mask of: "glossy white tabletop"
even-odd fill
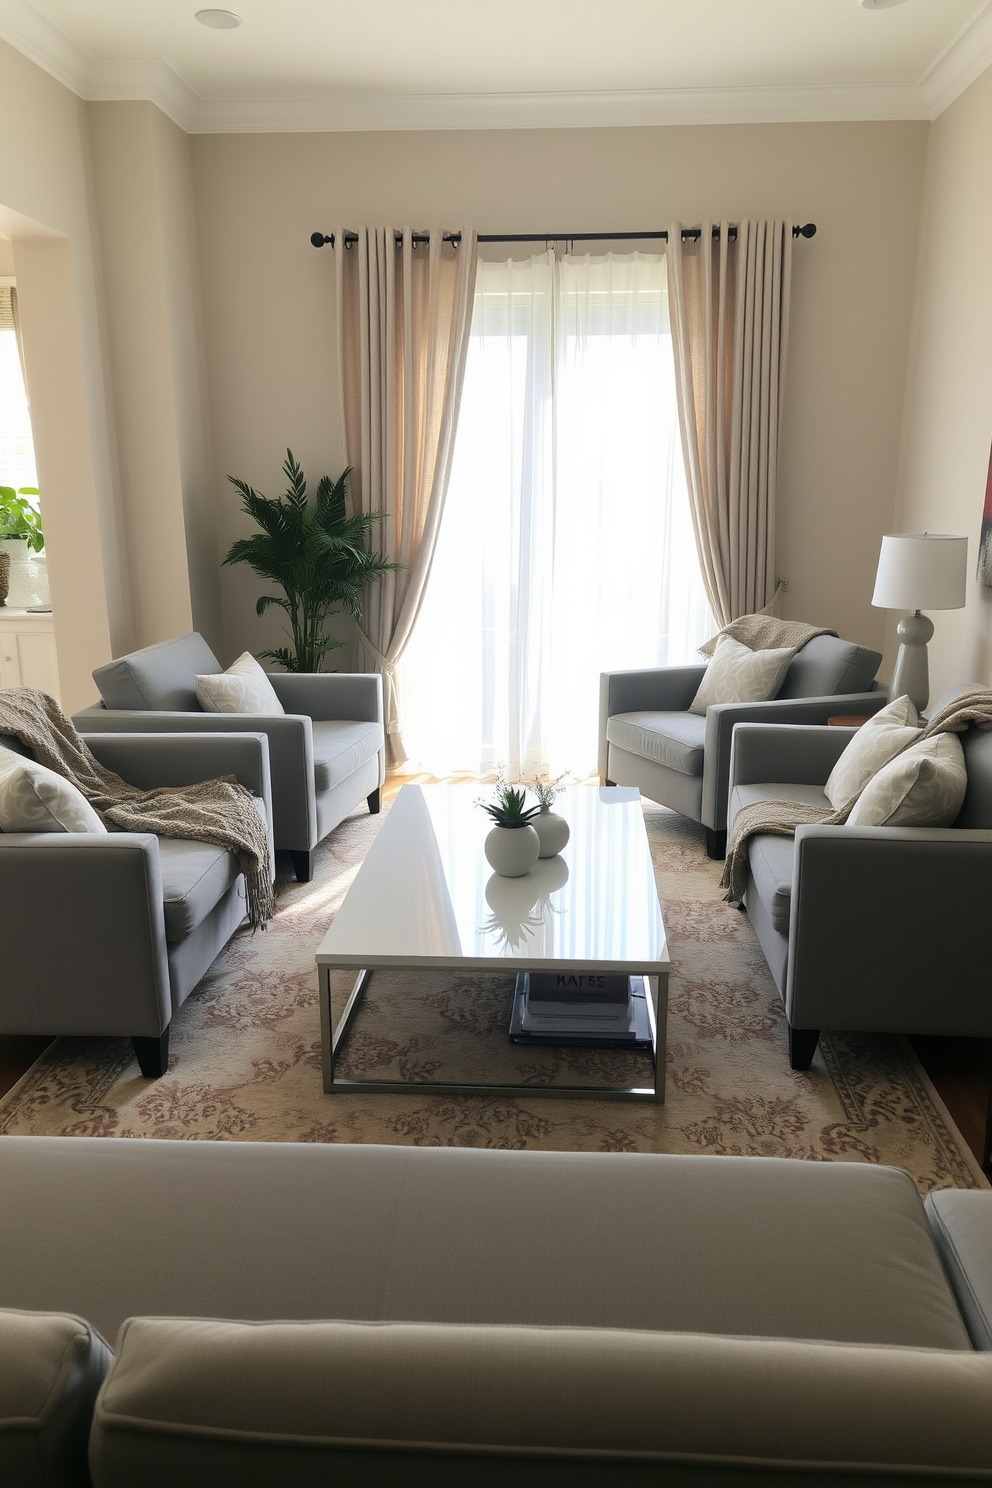
[[[493,823],[474,802],[493,794],[487,786],[407,785],[401,789],[318,951],[318,964],[366,968],[400,965],[459,966],[483,970],[510,963],[519,969],[596,967],[603,972],[655,974],[669,970],[666,940],[638,791],[622,787],[573,787],[559,796],[554,808],[569,821],[572,837],[561,856],[541,861],[527,876],[513,880],[493,875],[483,851],[484,840]]]

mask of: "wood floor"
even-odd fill
[[[979,1162],[983,1156],[987,1114],[992,1094],[992,1039],[949,1038],[932,1036],[915,1036],[910,1038],[919,1058],[965,1140]],[[51,1041],[47,1036],[0,1036],[0,1098],[22,1077]],[[405,782],[434,783],[434,777],[426,775],[407,775],[388,778],[383,791],[384,800],[391,801]]]

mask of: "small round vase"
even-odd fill
[[[559,854],[567,844],[570,836],[570,829],[565,819],[548,808],[543,807],[537,817],[533,819],[533,825],[540,840],[540,858],[545,859]]]
[[[494,827],[489,833],[485,842],[485,856],[495,872],[502,877],[514,878],[526,875],[536,864],[540,855],[541,843],[534,826],[526,825],[520,828]]]

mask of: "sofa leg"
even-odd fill
[[[794,1070],[808,1070],[811,1066],[819,1040],[820,1030],[797,1029],[789,1025],[788,1035],[789,1039],[789,1057],[790,1067]]]
[[[309,850],[291,850],[290,854],[298,883],[303,883],[311,881],[313,875],[314,849]]]
[[[608,778],[604,777],[604,786],[616,788],[616,783]]]
[[[169,1069],[169,1025],[159,1037],[133,1036],[131,1042],[143,1077],[152,1079],[162,1077]]]
[[[719,831],[706,827],[705,830],[707,855],[710,859],[721,860],[726,857],[727,831]]]
[[[376,788],[367,798],[368,805],[370,814],[379,814],[381,810],[381,788]]]

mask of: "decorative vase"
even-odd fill
[[[533,825],[540,840],[540,859],[550,858],[560,853],[566,845],[570,836],[570,828],[564,818],[547,807],[542,806],[539,815],[533,819]]]
[[[47,575],[47,564],[43,554],[33,554],[24,538],[0,538],[0,553],[5,554],[9,562],[8,592],[6,602],[10,609],[19,609],[50,604],[50,594]]]
[[[4,551],[0,551],[0,606],[5,606],[9,587],[9,580],[10,562],[8,554]]]
[[[524,876],[535,866],[540,855],[541,843],[535,828],[529,824],[518,828],[495,826],[489,833],[485,842],[485,855],[492,868],[502,877],[515,878]]]

